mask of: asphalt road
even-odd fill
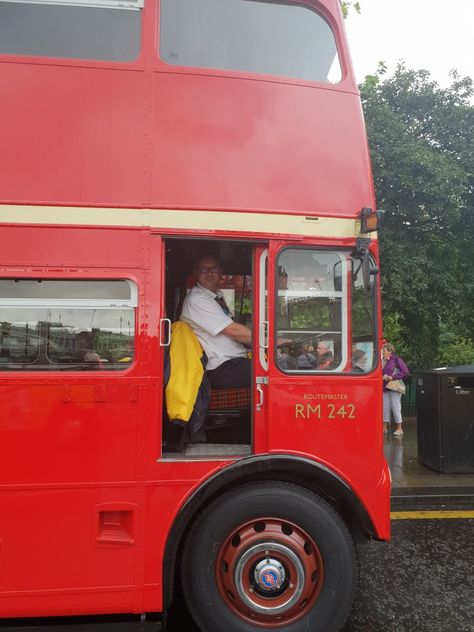
[[[344,632],[474,632],[474,518],[459,519],[397,519],[392,522],[392,541],[388,543],[371,542],[359,550],[360,570],[360,588],[349,620],[344,628]],[[180,606],[179,611],[173,614],[168,632],[199,632]]]

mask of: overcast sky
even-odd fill
[[[361,7],[361,14],[351,11],[346,23],[346,28],[354,67],[358,83],[362,82],[365,76],[375,72],[378,61],[385,61],[391,75],[399,59],[404,59],[409,69],[428,69],[435,80],[445,87],[450,84],[449,73],[451,69],[456,68],[462,76],[474,77],[474,0],[359,0]]]

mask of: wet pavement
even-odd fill
[[[392,543],[373,543],[361,550],[360,555],[361,577],[359,594],[344,632],[474,632],[474,519],[454,520],[397,520],[392,523]]]
[[[403,424],[404,434],[402,438],[394,437],[391,432],[384,436],[384,451],[392,476],[392,497],[398,495],[403,490],[412,490],[418,494],[438,489],[446,495],[450,495],[457,490],[466,493],[468,487],[474,489],[474,474],[441,474],[419,463],[418,456],[416,418],[407,418]]]

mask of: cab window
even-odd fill
[[[277,265],[277,291],[276,320],[277,338],[276,363],[283,372],[332,372],[357,373],[370,371],[377,363],[375,340],[375,284],[372,276],[369,287],[364,283],[360,261],[352,258],[351,253],[305,248],[287,248],[280,253]]]

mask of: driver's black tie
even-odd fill
[[[224,313],[228,316],[232,318],[232,315],[228,307],[224,298],[225,297],[220,296],[216,296],[215,299],[216,301],[220,306]]]

